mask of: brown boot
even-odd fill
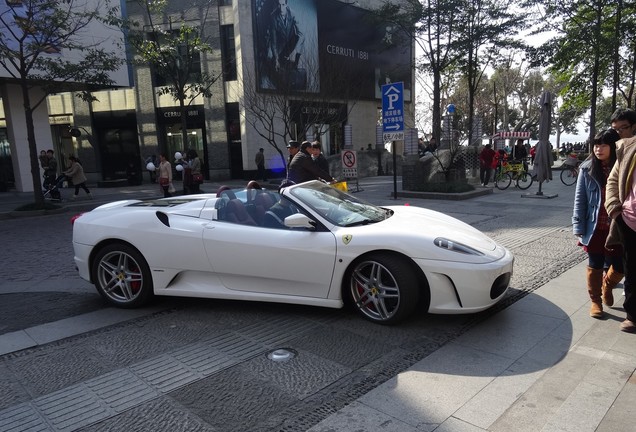
[[[621,281],[624,275],[621,273],[614,271],[613,267],[610,267],[605,275],[603,279],[602,290],[602,300],[604,304],[610,307],[613,306],[614,301],[612,289]]]
[[[603,314],[602,302],[601,300],[603,277],[603,269],[594,269],[587,266],[587,277],[588,293],[591,301],[590,316],[594,318],[602,318]]]

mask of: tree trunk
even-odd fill
[[[26,80],[21,80],[20,84],[23,98],[23,102],[27,131],[28,146],[29,148],[30,163],[34,192],[34,202],[40,205],[44,203],[44,195],[42,189],[42,185],[40,177],[40,170],[39,161],[37,157],[37,145],[35,137],[34,121],[29,92],[29,87]]]
[[[183,98],[179,100],[181,117],[182,146],[183,148],[181,149],[183,153],[186,153],[188,149],[188,140],[187,121],[188,107],[185,103]]]
[[[597,101],[598,95],[598,87],[600,63],[600,48],[598,42],[594,47],[594,61],[592,73],[592,82],[590,112],[590,126],[589,143],[592,143],[595,135]],[[596,41],[600,41],[602,20],[602,11],[599,4],[596,11],[596,21],[594,29]]]

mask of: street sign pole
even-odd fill
[[[404,91],[402,82],[386,84],[382,86],[382,115],[383,137],[384,142],[392,141],[394,184],[394,199],[397,199],[397,171],[396,140],[404,140]]]

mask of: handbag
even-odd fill
[[[168,192],[171,193],[171,194],[176,192],[176,189],[172,183],[170,181],[169,185]]]
[[[160,176],[159,181],[160,186],[164,187],[169,185],[169,178],[165,177],[161,177]]]
[[[203,182],[203,175],[200,173],[196,173],[198,174],[193,174],[192,177],[193,183],[198,184],[202,184]]]

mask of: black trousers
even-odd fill
[[[490,180],[492,169],[490,166],[482,166],[484,165],[480,166],[480,182],[485,185],[487,185]]]
[[[620,215],[615,221],[618,225],[624,252],[623,258],[624,272],[625,277],[624,282],[625,298],[623,306],[629,321],[636,322],[636,296],[633,294],[636,287],[636,231],[632,230],[623,220]]]

